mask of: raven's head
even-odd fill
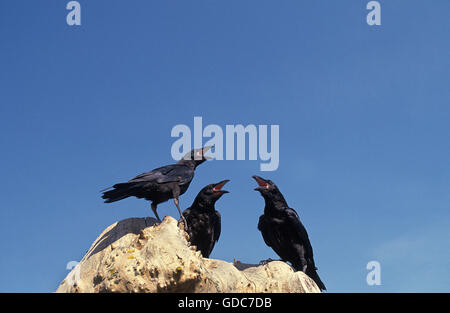
[[[260,192],[263,197],[267,200],[284,200],[283,196],[276,185],[271,180],[267,180],[255,175],[251,177],[254,178],[258,184],[258,188],[253,189]]]
[[[204,146],[206,147],[191,150],[191,151],[186,154],[181,161],[192,161],[194,165],[194,167],[196,167],[202,163],[207,160],[212,159],[211,157],[205,156],[205,153],[213,147],[214,146]]]
[[[224,194],[230,192],[222,189],[223,187],[230,180],[224,180],[220,182],[215,184],[210,184],[204,187],[198,194],[195,200],[196,203],[205,206],[214,206],[215,202]]]

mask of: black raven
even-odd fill
[[[208,185],[201,190],[196,197],[190,208],[186,209],[183,214],[188,223],[189,227],[187,231],[189,235],[191,244],[196,246],[199,251],[201,251],[203,257],[208,258],[220,236],[221,228],[221,216],[219,212],[215,210],[215,202],[224,194],[229,192],[221,188],[230,180],[224,180],[218,183]]]
[[[318,275],[313,256],[313,251],[306,229],[302,224],[296,211],[289,207],[285,199],[275,184],[270,180],[266,180],[258,176],[253,176],[259,186],[255,190],[260,192],[265,201],[264,214],[259,218],[258,228],[261,232],[265,243],[269,246],[280,256],[283,261],[289,261],[296,271],[302,271],[315,281],[318,286],[321,290],[326,290],[325,286]]]
[[[157,205],[168,200],[173,198],[181,217],[182,214],[179,205],[178,197],[186,192],[193,178],[196,167],[209,158],[204,155],[212,146],[208,146],[200,149],[194,149],[188,153],[180,160],[175,164],[164,166],[142,174],[135,177],[129,181],[124,183],[118,183],[111,187],[104,190],[102,197],[105,201],[105,203],[109,203],[124,199],[133,196],[152,201],[151,207],[158,221],[161,222],[157,212]]]

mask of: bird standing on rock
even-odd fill
[[[229,192],[221,189],[230,180],[224,180],[218,183],[208,185],[199,192],[190,208],[185,210],[182,215],[187,221],[189,226],[187,230],[189,235],[191,244],[196,246],[199,251],[201,251],[203,257],[208,258],[220,236],[221,228],[221,216],[219,212],[215,210],[215,202],[224,194]]]
[[[179,204],[179,196],[185,193],[193,179],[196,167],[201,164],[206,160],[210,158],[203,155],[213,146],[208,146],[201,148],[192,150],[188,153],[180,160],[175,164],[164,166],[142,174],[135,177],[127,182],[117,184],[104,190],[102,197],[105,201],[105,203],[109,203],[117,201],[133,196],[151,201],[151,207],[158,221],[161,222],[157,212],[157,205],[170,199],[174,199],[174,202],[187,227],[186,222],[183,217]]]
[[[260,192],[265,201],[264,214],[259,218],[258,228],[261,232],[265,243],[269,246],[280,256],[283,261],[289,261],[296,271],[302,271],[315,281],[318,287],[322,290],[327,290],[317,273],[313,255],[313,250],[307,232],[295,210],[289,207],[285,199],[275,184],[270,180],[266,180],[258,176],[253,176],[259,186],[255,190]]]

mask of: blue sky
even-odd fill
[[[450,262],[448,240],[450,236],[450,46],[449,1],[382,1],[382,26],[370,28],[366,23],[366,1],[104,1],[82,1],[82,26],[68,27],[64,0],[32,1],[0,1],[0,111],[1,177],[0,244],[4,250],[0,259],[0,291],[53,292],[68,272],[65,268],[69,261],[80,260],[95,238],[109,225],[123,218],[153,216],[145,200],[129,199],[112,204],[103,204],[98,190],[171,162],[170,149],[175,139],[170,137],[171,128],[180,123],[193,127],[193,116],[203,116],[203,124],[269,124],[280,124],[280,166],[275,172],[259,172],[259,161],[210,161],[200,167],[188,192],[180,198],[181,206],[186,209],[203,185],[229,178],[228,193],[216,205],[222,216],[222,235],[211,257],[253,263],[276,255],[265,245],[256,227],[264,205],[250,176],[256,174],[275,181],[291,206],[297,210],[310,235],[320,275],[331,292],[450,291]],[[366,264],[373,259],[382,263],[382,286],[366,285]],[[170,202],[160,205],[159,214],[179,217],[174,204]]]

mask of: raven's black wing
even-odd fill
[[[265,215],[261,215],[259,221],[258,226],[258,230],[260,230],[263,237],[265,243],[275,251],[280,257],[284,259],[286,257],[284,252],[282,248],[282,240],[281,235],[278,231],[274,231],[271,227],[270,223]]]
[[[211,217],[210,224],[210,231],[212,231],[212,238],[213,240],[208,241],[207,256],[208,258],[214,247],[220,236],[221,230],[221,217],[220,213],[216,211]]]
[[[135,196],[142,199],[142,191],[156,185],[173,182],[176,182],[180,185],[189,184],[194,176],[194,170],[187,166],[180,164],[174,164],[155,169],[151,171],[139,175],[127,182],[116,184],[110,188],[105,189],[102,196],[106,203],[114,202],[131,196]]]
[[[174,164],[172,165],[167,165],[139,175],[130,180],[128,183],[154,182],[159,184],[171,182],[178,182],[182,184],[189,182],[193,179],[194,170],[187,166],[180,164]]]
[[[216,211],[213,219],[214,235],[214,242],[217,242],[220,236],[221,232],[221,214],[217,211]]]
[[[297,235],[299,243],[304,247],[305,251],[305,256],[312,264],[315,268],[313,256],[313,250],[306,229],[301,222],[298,215],[295,210],[291,208],[287,208],[285,211],[286,217],[286,222],[295,230],[295,234]]]
[[[259,219],[258,226],[258,230],[260,231],[267,246],[272,247],[272,243],[273,244],[268,235],[268,226],[264,215],[261,215]]]
[[[320,290],[326,290],[326,286],[322,281],[317,272],[317,268],[316,268],[313,256],[313,251],[306,229],[301,222],[297,214],[294,209],[289,208],[285,210],[290,222],[294,226],[301,243],[305,249],[305,257],[307,261],[307,265],[306,274],[315,281]]]

